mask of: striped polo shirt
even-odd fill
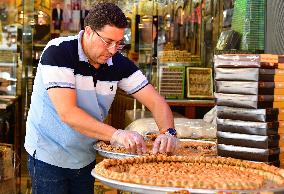
[[[81,39],[84,31],[81,31],[78,35],[74,36],[56,38],[50,41],[45,48],[41,56],[38,66],[34,82],[30,108],[26,124],[25,150],[31,155],[36,151],[36,158],[47,163],[64,168],[78,169],[88,165],[95,160],[95,153],[92,146],[96,139],[90,138],[81,134],[61,121],[47,93],[48,89],[53,88],[68,88],[76,90],[77,101],[77,105],[82,109],[98,120],[103,122],[107,115],[116,93],[118,87],[130,94],[137,92],[148,84],[147,79],[137,67],[134,63],[119,53],[117,53],[98,69],[95,68],[90,64],[82,48]]]

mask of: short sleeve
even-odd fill
[[[51,88],[70,88],[74,89],[75,85],[74,66],[67,54],[61,47],[61,46],[52,45],[45,49],[41,57],[39,66],[40,70],[40,72],[42,75],[44,85],[47,90]]]
[[[118,87],[125,91],[125,92],[129,94],[133,94],[137,92],[141,89],[148,85],[148,81],[146,77],[141,71],[132,61],[125,57],[120,54],[117,54],[113,59],[114,64],[116,65],[119,70],[121,77],[120,81],[118,83]]]
[[[132,73],[129,77],[125,78],[124,78],[119,82],[118,86],[127,93],[129,94],[133,94],[137,92],[143,88],[147,85],[148,85],[148,81],[147,79],[140,70],[135,71],[137,72]]]

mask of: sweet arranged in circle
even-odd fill
[[[106,159],[96,165],[95,170],[96,173],[107,178],[129,183],[133,183],[145,185],[149,185],[173,187],[200,189],[213,189],[236,190],[249,190],[284,186],[284,170],[266,164],[244,161],[236,159],[219,157],[209,157],[197,156],[199,157],[181,156],[149,155],[151,156],[134,157],[119,159]]]
[[[175,152],[175,155],[186,156],[186,155],[195,156],[215,156],[217,155],[216,144],[215,142],[195,141],[180,141]],[[113,146],[106,142],[102,141],[98,141],[96,144],[96,147],[106,151],[117,153],[128,153],[127,149],[123,147],[119,147]],[[154,141],[146,141],[146,143],[147,151],[145,155],[151,155]]]

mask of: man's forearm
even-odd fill
[[[64,117],[61,117],[63,122],[70,126],[72,128],[84,135],[89,137],[107,141],[109,141],[116,130],[116,129],[111,126],[97,120],[93,117],[78,107],[74,107],[66,113]]]
[[[171,109],[163,97],[156,91],[152,85],[148,84],[147,86],[142,89],[138,92],[132,95],[138,100],[138,101],[146,106],[151,112],[155,120],[157,125],[160,130],[166,129],[175,127],[174,126],[174,121]]]
[[[151,111],[155,120],[160,131],[163,130],[165,130],[169,128],[173,128],[174,126],[174,121],[172,112],[170,108],[164,99],[159,102],[160,103],[155,103],[155,105]]]

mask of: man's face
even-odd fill
[[[92,30],[88,25],[85,29],[85,34],[86,40],[84,45],[83,46],[84,51],[88,58],[90,63],[93,65],[97,65],[106,63],[106,61],[116,53],[119,48],[121,43],[123,42],[124,32],[124,28],[118,28],[113,26],[107,25],[106,26],[99,30]]]

